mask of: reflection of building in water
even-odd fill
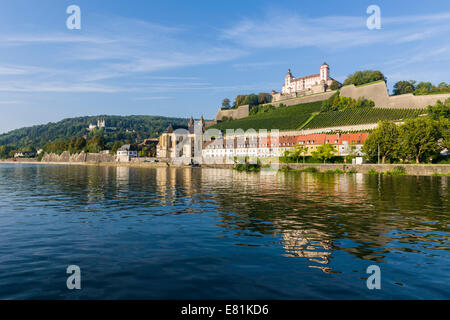
[[[128,167],[123,167],[119,166],[117,167],[116,168],[116,183],[118,186],[123,185],[127,185],[129,184],[130,172],[130,168]]]
[[[282,232],[282,238],[283,246],[286,252],[283,256],[292,257],[299,257],[306,258],[310,261],[322,264],[318,266],[316,265],[309,266],[311,267],[320,269],[324,272],[330,272],[332,268],[324,266],[329,264],[329,257],[332,253],[332,249],[327,235],[320,231],[302,230],[296,230],[284,229]]]
[[[176,177],[177,169],[172,167],[171,168],[161,167],[156,169],[156,194],[162,205],[168,205],[173,204],[176,194]]]

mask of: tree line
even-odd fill
[[[374,162],[378,161],[378,156],[382,163],[399,161],[402,162],[431,162],[439,157],[442,150],[446,149],[450,150],[450,99],[446,99],[445,103],[439,102],[434,106],[428,106],[428,116],[414,119],[406,119],[403,124],[397,125],[393,122],[385,121],[381,121],[378,126],[364,143],[363,152]]]
[[[399,95],[403,94],[412,93],[415,95],[438,94],[441,93],[450,93],[450,85],[445,82],[440,82],[437,86],[432,84],[431,82],[421,82],[417,83],[417,81],[413,80],[402,80],[394,84],[393,91],[394,95]]]

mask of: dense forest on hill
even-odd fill
[[[186,125],[189,119],[175,118],[170,118],[158,116],[115,116],[102,115],[98,116],[89,116],[65,119],[55,123],[51,123],[18,129],[0,135],[0,146],[8,146],[17,150],[30,148],[35,149],[42,148],[47,144],[79,137],[86,135],[90,136],[99,135],[103,137],[105,143],[119,141],[123,141],[140,142],[147,138],[156,138],[166,129],[169,124],[178,125]],[[106,127],[112,127],[116,129],[95,129],[90,132],[87,129],[90,124],[97,124],[97,120],[106,120]]]

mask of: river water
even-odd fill
[[[450,299],[450,177],[378,176],[355,174],[284,173],[273,174],[236,172],[232,170],[190,168],[184,169],[2,164],[0,168],[0,299],[310,299]],[[77,265],[81,270],[81,290],[69,290],[66,285],[68,265]],[[372,265],[379,266],[381,288],[369,290],[367,286],[367,268]]]

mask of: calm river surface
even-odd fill
[[[156,169],[117,167],[29,165],[15,165],[1,164],[0,169],[0,299],[225,299],[435,299],[450,298],[450,177],[376,176],[357,174],[334,175],[305,173],[251,174],[219,169]],[[369,290],[366,285],[367,269],[371,265],[378,265],[381,271],[381,290]],[[68,265],[78,265],[81,269],[81,290],[67,290]]]

